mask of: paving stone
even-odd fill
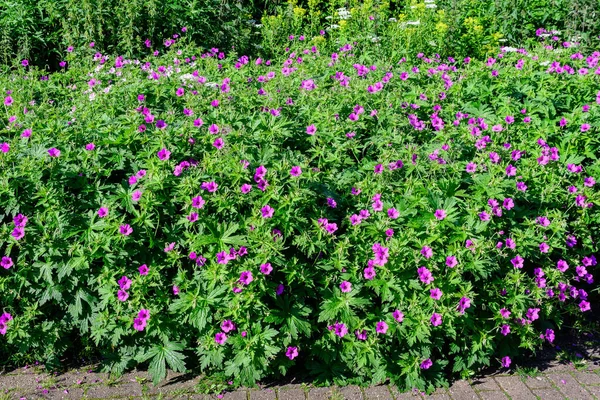
[[[389,385],[391,386],[388,386],[391,392],[393,397],[398,400],[413,399],[419,396],[417,393],[414,393],[410,391],[408,392],[400,392],[397,386],[393,385]]]
[[[600,399],[600,386],[595,385],[592,385],[584,387],[593,395],[597,398]]]
[[[484,400],[508,400],[508,397],[501,391],[481,391],[483,392],[479,392],[479,396]]]
[[[308,399],[311,400],[326,400],[330,398],[335,388],[331,387],[319,387],[317,388],[311,388],[308,394]]]
[[[306,395],[302,385],[292,384],[279,387],[277,391],[278,397],[279,400],[306,400]]]
[[[356,386],[348,386],[337,389],[339,390],[337,391],[342,395],[345,400],[361,400],[363,399],[363,395],[361,390],[360,387]]]
[[[472,381],[471,384],[472,388],[473,388],[477,391],[497,391],[501,390],[497,383],[496,383],[492,377],[485,377],[477,380]]]
[[[453,383],[449,390],[452,399],[457,400],[464,400],[479,399],[479,398],[474,390],[467,381],[461,380],[462,381],[457,381]]]
[[[576,380],[581,383],[587,385],[596,385],[600,384],[600,375],[590,372],[582,372],[578,371],[573,374],[574,375]]]
[[[367,400],[393,400],[391,393],[387,386],[383,385],[379,385],[381,386],[376,386],[372,387],[364,388],[364,393]]]
[[[561,373],[559,374],[548,374],[547,376],[562,393],[563,394],[570,399],[585,400],[593,400],[593,397],[584,389],[582,385],[577,382],[570,374]]]
[[[276,392],[274,389],[268,388],[267,389],[259,390],[254,390],[250,391],[250,400],[276,400]]]
[[[518,376],[508,376],[504,377],[496,377],[495,380],[504,391],[511,397],[515,400],[536,400],[536,397],[525,384]]]
[[[248,398],[248,392],[244,390],[235,390],[237,391],[227,392],[224,394],[223,399],[228,400],[247,400]]]
[[[549,388],[545,389],[541,389],[533,390],[533,393],[537,396],[542,400],[565,400],[565,397],[557,390],[553,388]],[[571,400],[575,400],[577,399],[573,399]]]
[[[545,377],[543,376],[540,376],[536,377],[529,377],[525,378],[525,384],[531,389],[551,388],[552,386],[551,382]]]
[[[432,400],[451,400],[450,396],[447,394],[433,394],[435,395],[426,396],[422,397],[425,399]]]

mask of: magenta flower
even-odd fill
[[[445,219],[447,215],[446,211],[442,209],[439,209],[435,211],[434,215],[437,220],[441,220]]]
[[[222,138],[218,138],[213,142],[213,146],[217,149],[219,150],[223,148],[224,146],[224,142]]]
[[[123,224],[125,225],[121,225],[119,229],[120,234],[124,235],[125,236],[129,236],[133,231],[132,227],[128,224]]]
[[[244,285],[248,285],[253,281],[253,277],[251,271],[243,271],[240,275],[239,282]]]
[[[131,286],[132,282],[127,276],[122,276],[122,278],[117,282],[119,285],[120,289],[124,290],[128,290]]]
[[[218,125],[214,124],[211,124],[209,127],[209,131],[211,134],[215,134],[219,133],[219,129]]]
[[[240,191],[244,194],[246,194],[250,192],[252,188],[252,186],[248,184],[244,184],[240,187]]]
[[[417,270],[419,278],[423,283],[428,284],[429,284],[434,281],[434,279],[430,271],[425,267],[421,267]]]
[[[51,155],[49,156],[55,158],[60,156],[61,152],[56,148],[52,148],[48,150],[48,154]]]
[[[434,326],[438,326],[442,324],[442,317],[441,315],[437,313],[433,313],[430,319],[431,324]]]
[[[583,300],[579,303],[579,305],[581,312],[589,311],[591,309],[589,301]]]
[[[343,293],[347,293],[351,291],[352,290],[352,286],[350,282],[346,281],[343,281],[340,285],[339,287]]]
[[[101,207],[98,211],[97,213],[100,218],[103,218],[107,216],[108,214],[108,208],[104,207]]]
[[[170,157],[171,152],[165,148],[164,148],[157,152],[157,154],[158,158],[162,161],[168,160]]]
[[[119,301],[124,302],[128,299],[129,295],[125,290],[119,290],[117,294],[117,297]]]
[[[433,364],[432,360],[428,358],[429,359],[424,360],[420,365],[420,367],[421,369],[426,370],[430,368]]]
[[[138,268],[139,273],[143,276],[148,274],[149,270],[149,269],[145,263]]]
[[[427,246],[424,246],[421,250],[421,254],[427,259],[431,258],[433,256],[433,252],[431,248]]]
[[[215,335],[215,342],[218,344],[222,345],[226,342],[227,338],[227,336],[225,333],[221,332],[220,332]]]
[[[132,201],[136,202],[140,200],[142,195],[142,192],[139,190],[137,190],[133,192],[131,196],[132,200]]]
[[[221,325],[221,328],[223,332],[227,333],[231,331],[236,330],[236,327],[234,323],[230,320],[224,320]]]
[[[469,173],[474,173],[476,171],[477,165],[475,163],[471,162],[469,162],[466,167],[466,172]]]
[[[287,348],[286,352],[286,356],[291,360],[298,356],[298,349],[299,348],[290,346],[290,347]]]
[[[507,368],[509,368],[511,363],[511,360],[509,356],[506,356],[501,359],[501,363],[502,367]]]
[[[270,263],[264,263],[266,264],[261,264],[260,269],[261,273],[262,273],[265,275],[269,275],[272,271],[273,269]]]
[[[302,172],[300,166],[293,166],[290,171],[290,175],[294,177],[300,176]]]
[[[503,208],[506,208],[504,209],[509,210],[513,208],[514,207],[514,203],[513,199],[509,198],[505,198],[503,202]]]
[[[313,135],[315,134],[317,129],[315,125],[313,123],[306,128],[306,133],[309,135]]]
[[[25,235],[25,231],[23,227],[15,227],[12,232],[11,235],[15,240],[18,240],[22,239]]]
[[[134,329],[141,332],[142,331],[145,329],[146,325],[146,320],[143,319],[138,317],[134,319]]]
[[[185,92],[184,90],[185,89],[181,87],[176,90],[176,95],[179,97],[183,96]]]
[[[271,207],[269,205],[265,205],[265,206],[261,208],[261,213],[263,218],[271,218],[273,215],[275,210]]]
[[[6,256],[5,256],[1,258],[0,265],[5,269],[9,269],[14,265],[12,260],[10,257]]]
[[[430,289],[430,297],[435,300],[440,300],[442,296],[443,293],[442,292],[439,288],[433,288],[435,289]]]
[[[464,314],[465,310],[471,306],[471,300],[467,297],[463,297],[459,300],[459,304],[457,306],[457,310],[460,314]]]
[[[400,323],[402,322],[404,318],[404,314],[399,310],[395,310],[392,314],[393,318],[398,322]]]
[[[524,259],[519,255],[518,255],[510,261],[513,264],[514,268],[519,268],[519,269],[523,268]]]
[[[376,273],[375,268],[371,267],[368,267],[364,269],[363,274],[366,280],[372,280],[376,275]]]
[[[210,182],[204,182],[201,184],[201,188],[204,190],[206,190],[211,193],[212,193],[216,192],[218,188],[218,184],[216,182],[212,181]]]
[[[446,264],[449,268],[453,268],[458,264],[457,259],[455,256],[448,256],[446,259]]]
[[[389,218],[393,219],[397,219],[399,216],[399,212],[394,208],[390,208],[387,213],[388,213]]]
[[[201,196],[197,196],[193,198],[192,199],[192,207],[198,209],[200,209],[204,207],[205,201]]]
[[[383,321],[379,321],[376,325],[376,332],[382,334],[386,334],[386,333],[388,329],[388,325]]]

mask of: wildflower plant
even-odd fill
[[[598,206],[600,102],[598,52],[582,54],[571,48],[496,49],[493,60],[452,58],[426,53],[412,57],[389,53],[384,34],[379,42],[349,40],[323,48],[294,37],[270,59],[252,58],[218,49],[202,50],[173,41],[164,52],[137,60],[79,51],[69,52],[69,67],[47,77],[33,66],[0,75],[4,98],[0,135],[0,355],[11,364],[34,358],[55,366],[62,357],[85,350],[102,355],[105,368],[118,374],[137,365],[146,365],[156,383],[165,377],[167,367],[181,372],[194,365],[207,374],[223,374],[237,384],[252,385],[260,379],[304,371],[324,381],[377,383],[389,378],[402,387],[431,390],[455,374],[467,375],[488,364],[510,368],[516,355],[551,344],[565,321],[581,321],[597,305],[597,258],[600,217]]]

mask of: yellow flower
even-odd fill
[[[306,10],[304,8],[298,7],[294,7],[293,12],[295,17],[297,18],[301,18],[306,14]]]

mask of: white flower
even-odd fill
[[[391,19],[390,17],[388,21],[391,22],[397,22],[397,19],[392,17]]]
[[[550,64],[550,61],[547,60],[547,61],[540,62],[541,67],[542,66],[546,66]]]
[[[91,101],[95,100],[96,96],[97,95],[93,92],[89,94],[89,100]]]
[[[433,4],[426,4],[426,8],[428,8],[432,9],[437,8],[437,5]]]
[[[406,24],[409,25],[420,25],[420,21],[407,21]]]
[[[193,80],[196,78],[193,75],[188,73],[180,76],[180,79],[185,82],[189,80]]]

